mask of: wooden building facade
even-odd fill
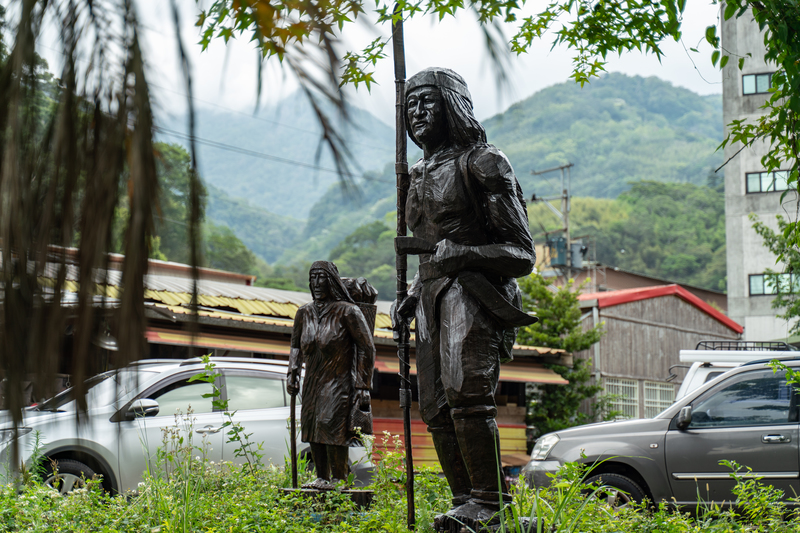
[[[575,353],[577,357],[591,360],[595,381],[602,384],[606,393],[621,396],[620,400],[613,405],[629,418],[650,418],[670,405],[686,371],[680,367],[679,354],[680,349],[693,349],[700,340],[735,340],[741,338],[743,327],[683,287],[675,284],[670,285],[602,292],[580,295],[580,302],[586,328],[603,323],[605,333],[599,342],[586,351]]]

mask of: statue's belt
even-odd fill
[[[524,312],[507,300],[487,278],[484,274],[472,271],[462,271],[457,274],[458,282],[463,288],[480,302],[490,315],[497,319],[501,324],[516,327],[531,325],[538,321],[537,317]],[[435,252],[435,245],[416,237],[396,237],[395,242],[395,247],[398,254],[431,254]],[[441,273],[436,272],[431,263],[421,263],[419,271],[422,280],[442,277]]]

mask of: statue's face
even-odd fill
[[[309,280],[311,292],[314,300],[323,301],[330,298],[330,285],[327,273],[322,270],[311,270]]]
[[[428,146],[435,146],[440,144],[447,138],[447,126],[443,98],[439,89],[427,85],[414,90],[407,96],[407,119],[411,130],[419,143]]]

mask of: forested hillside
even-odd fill
[[[584,242],[597,250],[597,259],[600,263],[678,282],[724,291],[726,274],[725,247],[724,193],[716,183],[714,187],[675,183],[640,182],[616,199],[574,198],[572,202],[571,223],[574,236],[586,236]],[[390,215],[383,221],[375,221],[358,228],[330,253],[329,259],[337,263],[343,275],[368,277],[379,290],[382,298],[394,299],[393,261],[393,219]],[[529,204],[528,210],[532,234],[537,244],[544,244],[546,231],[556,229],[559,225],[550,211],[542,204]],[[412,274],[417,266],[411,265],[409,270]]]
[[[254,114],[238,113],[225,109],[200,105],[196,112],[199,169],[206,182],[235,198],[246,198],[251,205],[279,215],[305,219],[313,205],[338,179],[336,172],[309,168],[314,166],[335,169],[329,150],[320,144],[320,129],[313,111],[303,96],[296,92],[276,105],[265,107]],[[394,147],[394,130],[369,113],[353,107],[349,114],[351,122],[347,125],[334,113],[329,117],[336,122],[352,156],[350,170],[358,175],[366,171],[382,169],[384,165],[393,161]],[[186,132],[186,119],[182,116],[167,116],[159,122],[169,130]],[[162,132],[163,141],[174,142],[181,139]],[[297,162],[279,161],[274,158]]]
[[[605,264],[714,289],[724,289],[725,262],[723,200],[720,190],[702,186],[721,157],[715,150],[722,138],[721,97],[702,97],[658,79],[610,74],[582,88],[570,82],[553,85],[486,121],[488,138],[510,157],[527,198],[557,193],[559,175],[532,176],[529,172],[572,161],[572,235],[589,235],[596,243],[598,261]],[[367,113],[358,110],[355,140],[349,147],[367,170],[358,181],[358,190],[345,191],[337,184],[335,174],[265,160],[223,149],[200,146],[201,169],[208,188],[208,223],[228,227],[246,246],[274,268],[261,264],[255,270],[281,284],[306,285],[304,268],[315,259],[329,258],[339,262],[344,275],[368,275],[388,299],[393,293],[391,221],[385,217],[395,210],[392,130]],[[317,140],[313,118],[295,96],[283,105],[271,108],[255,118],[204,109],[199,113],[200,136],[313,163]],[[555,218],[541,205],[530,204],[532,232],[555,228]],[[420,155],[412,144],[412,159]]]
[[[305,222],[292,217],[278,215],[257,207],[246,200],[229,196],[222,190],[208,183],[208,203],[206,212],[209,219],[235,229],[237,236],[257,255],[269,263],[275,262],[288,249],[295,245],[301,237]]]
[[[383,219],[385,215],[396,208],[394,165],[387,165],[381,173],[369,173],[361,183],[358,192],[346,191],[335,185],[331,185],[326,193],[312,208],[302,233],[294,246],[285,251],[278,262],[280,264],[290,264],[304,262],[312,262],[317,259],[327,257],[335,247],[356,228],[370,222]]]
[[[639,182],[616,199],[573,198],[570,217],[573,236],[587,236],[584,241],[596,254],[600,263],[656,277],[724,292],[726,288],[726,264],[724,194],[721,182],[713,182],[708,186],[675,183]],[[536,241],[541,243],[545,241],[544,231],[558,229],[559,223],[543,204],[528,205],[530,225]]]
[[[188,234],[189,218],[186,199],[189,191],[190,157],[184,148],[178,144],[156,143],[154,147],[161,191],[155,223],[155,238],[150,256],[159,259],[186,263],[190,262],[189,236]],[[201,266],[252,274],[258,274],[269,271],[269,267],[250,250],[227,225],[214,223],[206,217],[201,227]],[[127,215],[127,197],[123,195],[117,215],[117,220],[124,220]],[[122,251],[120,247],[123,224],[118,223],[115,229],[118,253]],[[203,210],[207,200],[204,193]]]
[[[503,150],[510,159],[525,192],[544,196],[559,193],[558,175],[532,176],[530,170],[542,170],[572,162],[572,192],[574,196],[614,198],[629,187],[630,182],[646,180],[703,184],[709,171],[722,163],[722,153],[714,151],[723,139],[721,95],[703,97],[655,77],[643,78],[611,73],[582,87],[572,82],[564,82],[540,91],[485,122],[489,141]]]

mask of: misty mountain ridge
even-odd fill
[[[722,162],[722,154],[715,150],[723,138],[721,95],[701,96],[654,77],[645,78],[611,73],[582,88],[570,81],[550,86],[513,105],[509,109],[484,121],[488,139],[509,157],[527,198],[559,193],[558,173],[535,177],[529,173],[571,162],[572,195],[610,199],[629,189],[631,183],[646,180],[705,184],[710,171]],[[369,113],[359,109],[353,112],[355,126],[350,149],[366,172],[367,180],[360,180],[360,195],[348,194],[339,187],[336,174],[268,161],[207,146],[199,146],[202,177],[210,184],[208,218],[229,225],[252,250],[270,263],[292,264],[327,258],[333,248],[360,225],[384,218],[395,207],[394,168],[394,130]],[[216,109],[198,109],[198,137],[312,163],[319,137],[319,125],[300,95],[294,95],[253,120]],[[323,155],[319,165],[334,168],[328,154]],[[410,141],[408,151],[420,153]]]
[[[328,192],[329,187],[339,181],[330,147],[321,142],[321,128],[312,107],[301,93],[293,93],[278,104],[267,106],[253,115],[209,106],[198,106],[195,116],[199,171],[206,183],[223,191],[231,197],[246,199],[252,205],[275,214],[300,219],[306,218],[315,202]],[[329,118],[343,138],[351,155],[349,172],[359,175],[368,170],[379,170],[394,157],[394,130],[371,114],[352,105],[348,111],[351,122],[345,122],[331,106],[323,106]],[[163,128],[184,133],[188,130],[186,116],[172,116],[163,121]],[[176,142],[177,137],[159,134],[160,141]],[[278,158],[302,163],[298,164],[275,160]],[[189,144],[180,138],[180,144]],[[308,166],[321,167],[326,170],[312,168]]]
[[[647,78],[610,73],[582,87],[572,82],[561,83],[544,89],[484,122],[489,140],[508,156],[526,195],[535,193],[541,196],[559,193],[558,175],[532,176],[529,171],[546,169],[571,163],[572,196],[614,198],[629,188],[629,183],[642,180],[704,184],[709,171],[722,164],[722,153],[716,151],[723,138],[722,95],[702,96],[655,77]]]

